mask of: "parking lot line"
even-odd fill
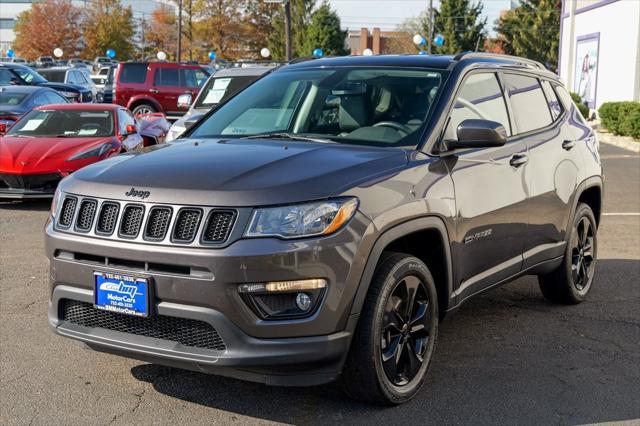
[[[612,212],[610,213],[603,213],[603,216],[640,216],[640,212]]]

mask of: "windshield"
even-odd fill
[[[48,81],[53,82],[57,82],[64,83],[65,81],[66,74],[66,70],[42,70],[41,73]]]
[[[419,142],[421,128],[439,91],[443,78],[442,72],[420,69],[376,68],[362,68],[351,67],[345,68],[280,71],[273,73],[258,81],[220,107],[187,135],[198,138],[245,137],[274,133],[304,136],[331,140],[337,142],[381,146],[416,146]]]
[[[254,76],[217,77],[210,78],[201,90],[201,91],[194,105],[195,108],[210,108],[228,99],[233,94],[249,85],[261,76]]]
[[[0,107],[7,107],[19,105],[26,98],[27,94],[21,93],[14,93],[0,92]]]
[[[46,83],[47,81],[46,79],[36,72],[29,68],[21,68],[23,67],[14,69],[14,70],[26,83],[31,84],[37,84]]]
[[[11,128],[7,134],[12,136],[49,137],[105,137],[114,135],[114,121],[113,112],[109,110],[102,111],[98,110],[92,111],[62,110],[34,110],[21,119]]]

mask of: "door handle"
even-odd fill
[[[513,167],[517,168],[527,163],[529,160],[528,156],[524,154],[517,154],[513,155],[509,162],[509,164]]]
[[[570,150],[576,145],[576,141],[574,140],[566,140],[562,142],[562,148],[568,151],[569,150]]]
[[[159,92],[159,90],[152,88],[148,90],[151,91],[149,92],[156,94],[160,93]]]

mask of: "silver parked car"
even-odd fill
[[[179,106],[189,107],[188,112],[173,124],[167,136],[167,141],[171,141],[176,139],[187,129],[213,108],[239,91],[244,89],[260,77],[274,68],[274,66],[254,66],[250,67],[234,68],[225,69],[218,71],[208,79],[193,102],[190,94],[182,95],[179,99]]]

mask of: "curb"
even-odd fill
[[[600,142],[616,146],[636,153],[640,153],[640,142],[637,142],[632,139],[633,138],[621,136],[617,136],[610,133],[606,133],[596,130],[598,137]]]

